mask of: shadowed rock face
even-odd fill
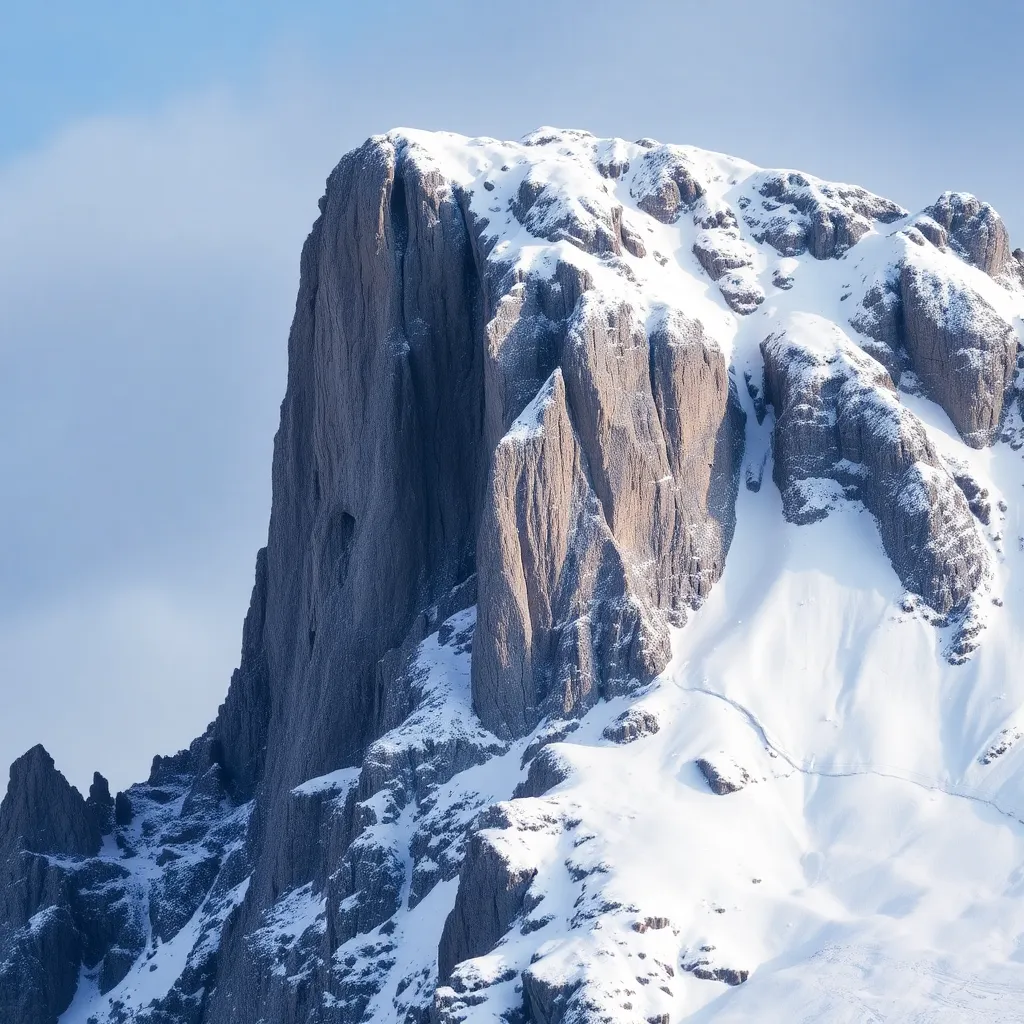
[[[100,831],[95,817],[90,812],[81,794],[56,770],[53,760],[42,746],[37,745],[12,764],[7,793],[0,807],[0,850],[7,851],[17,849],[40,854],[59,854],[84,857],[97,853],[100,846]]]
[[[8,791],[0,807],[0,941],[4,959],[0,965],[0,1019],[25,1024],[50,1024],[69,1006],[79,980],[79,965],[96,968],[102,983],[114,984],[141,952],[146,938],[140,917],[131,904],[126,869],[90,860],[100,849],[101,833],[111,831],[114,805],[103,777],[96,775],[88,802],[67,782],[43,747],[37,745],[12,764]]]

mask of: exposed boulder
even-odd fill
[[[640,708],[630,708],[617,717],[615,721],[604,729],[602,734],[604,738],[618,744],[630,743],[645,736],[657,733],[660,727],[658,718],[653,713]]]
[[[527,777],[524,781],[518,784],[513,794],[513,798],[540,797],[572,776],[573,769],[570,761],[552,745],[541,749],[531,762]]]
[[[755,249],[742,239],[735,216],[728,207],[702,218],[702,229],[693,243],[693,252],[704,270],[718,285],[725,300],[734,311],[742,315],[750,314],[765,300],[765,294],[758,281],[754,266]]]
[[[739,791],[747,786],[753,780],[749,773],[742,767],[723,757],[717,758],[701,758],[694,762],[714,794],[719,795],[725,795]]]

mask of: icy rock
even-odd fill
[[[541,970],[529,968],[522,975],[524,998],[529,1018],[535,1024],[560,1024],[565,1019],[569,1002],[581,987],[582,980],[574,977],[564,979],[549,977]]]
[[[883,365],[894,381],[898,382],[909,361],[903,346],[903,316],[898,281],[886,279],[869,287],[862,300],[850,319],[851,325],[865,337],[860,346]]]
[[[621,205],[610,201],[599,193],[578,196],[569,193],[557,183],[545,180],[542,171],[533,172],[524,179],[512,203],[511,209],[517,220],[534,235],[552,242],[566,241],[588,253],[596,255],[620,255],[624,247],[634,255],[644,256],[639,237],[634,230],[627,227],[624,236]]]
[[[706,228],[699,233],[693,245],[693,251],[705,272],[717,283],[725,300],[734,311],[742,315],[750,314],[765,300],[765,294],[757,280],[754,264],[755,249],[741,238],[735,219],[731,215],[726,224]]]
[[[705,958],[701,958],[682,965],[683,969],[701,980],[716,981],[732,986],[736,986],[745,982],[749,976],[749,970],[714,966]]]
[[[567,758],[553,747],[542,748],[530,764],[527,779],[518,784],[513,794],[513,798],[539,797],[571,777],[573,768]]]
[[[631,186],[631,193],[641,210],[663,223],[673,223],[684,210],[690,209],[705,193],[705,187],[698,178],[689,160],[678,148],[652,143],[644,154]]]

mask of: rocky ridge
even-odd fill
[[[742,493],[756,494],[769,461],[785,519],[801,528],[864,508],[894,572],[893,596],[950,633],[944,657],[963,663],[981,642],[1002,555],[1000,521],[982,521],[981,483],[916,410],[926,401],[942,408],[969,450],[1016,439],[1015,380],[1024,297],[1021,264],[995,211],[966,194],[947,193],[918,216],[865,191],[693,149],[543,128],[517,144],[403,130],[369,140],[334,169],[305,247],[273,471],[274,496],[267,545],[259,554],[239,667],[215,722],[186,752],[155,760],[149,780],[112,799],[100,775],[84,800],[38,747],[16,762],[0,815],[0,861],[8,879],[0,922],[0,1017],[32,1024],[206,1024],[398,1022],[666,1020],[707,1000],[705,985],[746,983],[761,953],[712,937],[726,908],[695,889],[667,916],[631,862],[660,877],[670,856],[656,843],[630,856],[594,803],[618,807],[616,767],[690,750],[679,771],[702,793],[723,736],[736,779],[788,779],[773,744],[735,709],[723,726],[703,696],[688,733],[670,696],[674,647],[726,571]]]

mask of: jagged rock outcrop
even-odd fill
[[[689,210],[705,193],[705,188],[684,149],[680,147],[663,146],[650,140],[642,140],[638,144],[646,150],[642,156],[639,168],[634,176],[630,192],[641,210],[663,223],[673,223],[684,210]]]
[[[602,733],[602,737],[616,743],[630,743],[645,736],[652,735],[658,732],[661,727],[657,716],[650,712],[639,708],[630,708],[617,717],[615,721],[604,729]]]
[[[505,837],[501,831],[493,832],[484,829],[473,834],[464,861],[454,908],[446,920],[438,951],[438,984],[447,983],[456,964],[489,951],[506,932],[523,907],[527,892],[537,869],[528,863],[520,863],[502,841]]]
[[[965,441],[976,448],[989,443],[1000,428],[1008,390],[1012,384],[1016,366],[1017,340],[1012,326],[979,294],[966,286],[907,260],[900,269],[899,288],[903,314],[902,339],[912,366],[927,393],[945,409]]]
[[[113,797],[98,773],[85,801],[37,747],[15,764],[0,820],[0,1019],[53,1024],[77,988],[99,1024],[355,1024],[362,1020],[454,1024],[471,1016],[554,1024],[614,1018],[664,1021],[678,994],[676,969],[706,981],[743,982],[746,959],[712,961],[644,886],[620,880],[600,823],[586,822],[572,795],[586,765],[657,754],[674,715],[629,705],[602,731],[581,718],[603,697],[631,698],[670,663],[672,633],[721,579],[734,531],[739,476],[748,433],[760,448],[746,475],[753,493],[767,464],[766,400],[775,406],[773,472],[791,522],[813,522],[843,498],[860,499],[875,516],[883,546],[904,583],[940,612],[963,615],[986,579],[988,557],[976,524],[993,515],[984,482],[939,456],[924,426],[899,403],[892,380],[909,368],[972,444],[990,443],[1005,415],[1017,337],[992,289],[1014,294],[1016,266],[998,216],[972,198],[949,193],[915,221],[883,234],[906,211],[865,191],[685,147],[597,139],[583,131],[539,130],[517,144],[402,131],[370,139],[335,167],[304,249],[274,463],[268,544],[258,553],[239,666],[215,721],[185,752],[155,759],[149,779]],[[839,259],[870,234],[889,254],[855,311],[860,347],[822,318],[790,318],[761,345],[766,387],[761,390],[757,324],[772,286],[801,295],[797,256]],[[706,757],[706,780],[722,792],[733,777]],[[727,910],[699,892],[701,914],[713,922]]]
[[[97,821],[79,792],[56,770],[53,760],[42,746],[37,745],[12,764],[7,792],[0,806],[0,850],[9,851],[18,849],[33,853],[86,857],[98,852],[100,845],[100,831]]]
[[[781,492],[785,515],[793,522],[811,522],[826,516],[834,501],[846,497],[862,500],[875,517],[884,547],[905,587],[919,594],[940,613],[963,609],[987,573],[987,556],[963,493],[936,453],[920,421],[900,403],[889,375],[881,365],[857,348],[837,327],[804,317],[788,331],[770,336],[762,344],[767,395],[775,409],[774,477]]]
[[[721,796],[740,791],[752,781],[750,774],[743,767],[719,758],[699,758],[695,763],[711,791],[717,795]]]
[[[721,207],[702,216],[695,214],[695,222],[702,228],[693,244],[693,251],[705,272],[717,283],[722,294],[732,310],[742,315],[752,314],[765,299],[764,290],[758,282],[755,267],[756,249],[742,238],[735,214],[730,207]]]
[[[474,703],[485,725],[500,735],[517,736],[529,732],[547,709],[558,715],[579,714],[606,692],[622,692],[635,680],[655,674],[667,656],[663,636],[657,634],[634,594],[629,566],[622,557],[586,473],[582,450],[569,417],[562,373],[558,369],[495,451],[479,547],[480,606],[473,667]]]
[[[970,194],[947,191],[934,204],[922,212],[942,229],[942,235],[929,239],[940,249],[947,240],[963,258],[992,277],[997,277],[1006,270],[1010,255],[1009,235],[1002,220],[993,208]]]
[[[905,216],[907,211],[895,204],[858,187],[827,182],[796,172],[765,172],[754,176],[753,183],[742,204],[744,222],[753,230],[755,241],[767,243],[783,256],[796,256],[806,252],[821,260],[839,257],[852,247],[871,229],[874,222],[889,224]]]
[[[88,803],[57,769],[44,747],[36,745],[12,765],[7,793],[0,805],[0,940],[4,959],[0,963],[0,1018],[30,1024],[50,1024],[69,1006],[78,982],[79,965],[99,965],[119,940],[131,944],[132,926],[137,922],[123,885],[129,873],[116,867],[102,868],[90,859],[100,850],[101,834],[112,817],[112,804],[105,781],[97,773]],[[102,964],[109,978],[118,968],[108,960]],[[142,950],[137,930],[132,959]]]

